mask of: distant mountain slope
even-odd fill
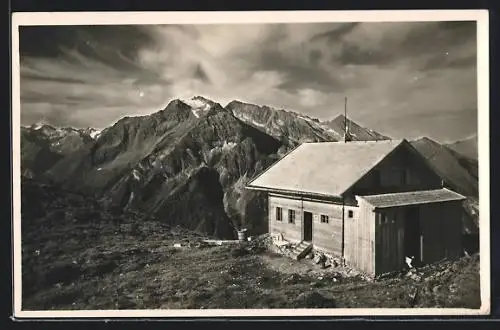
[[[241,102],[236,100],[227,104],[225,108],[233,112],[236,117],[248,124],[286,143],[294,144],[306,142],[337,141],[342,138],[342,131],[336,131],[321,124],[318,120],[296,113],[282,109],[277,109],[266,106],[262,106]]]
[[[97,130],[92,129],[56,128],[46,124],[35,124],[29,127],[21,127],[21,152],[22,174],[30,177],[37,176],[42,174],[53,166],[64,157],[94,144]]]
[[[367,128],[362,127],[353,121],[348,118],[346,123],[346,117],[343,115],[338,115],[336,118],[330,121],[324,122],[325,125],[334,130],[338,132],[344,132],[346,124],[347,124],[348,128],[350,134],[353,140],[358,140],[362,141],[369,140],[385,140],[390,138],[372,130]]]
[[[47,172],[50,178],[65,187],[75,187],[98,196],[109,202],[126,207],[142,209],[161,218],[170,223],[182,223],[193,229],[201,226],[211,234],[227,237],[236,235],[232,229],[246,224],[252,229],[261,225],[265,209],[256,210],[260,217],[244,217],[248,203],[265,207],[265,203],[255,202],[254,198],[263,198],[261,194],[255,193],[249,194],[241,189],[248,179],[274,162],[281,142],[236,118],[233,113],[216,103],[201,97],[185,100],[172,100],[165,109],[148,116],[123,118],[103,133],[94,145],[60,161]],[[220,196],[211,190],[201,189],[207,179],[214,188],[219,187],[222,192]],[[220,197],[215,202],[214,195]],[[256,224],[246,223],[251,220]]]
[[[340,115],[330,121],[322,122],[317,119],[282,109],[277,109],[266,106],[260,106],[237,101],[232,101],[225,107],[234,113],[234,115],[243,121],[267,133],[284,142],[288,141],[292,144],[307,142],[338,141],[344,139],[345,123],[344,116]],[[369,129],[363,128],[351,120],[347,120],[353,140],[374,140],[389,139],[388,137]]]
[[[452,143],[445,145],[449,148],[460,154],[461,154],[469,158],[477,160],[478,158],[478,139],[477,135],[472,136],[472,137]]]
[[[235,229],[245,227],[255,234],[267,231],[266,221],[267,205],[264,194],[244,189],[248,180],[260,173],[301,142],[312,141],[336,141],[342,139],[345,118],[341,115],[330,121],[324,122],[289,111],[234,101],[225,106],[197,95],[189,100],[172,100],[165,108],[150,115],[123,118],[101,132],[91,129],[55,128],[48,125],[35,125],[21,130],[22,171],[25,176],[43,178],[64,188],[92,195],[104,202],[117,205],[124,209],[138,209],[170,224],[177,224],[223,238],[235,237]],[[426,138],[411,142],[436,168],[452,188],[468,196],[477,196],[477,161],[466,157],[430,139]],[[349,120],[348,124],[354,140],[378,140],[389,138]],[[473,213],[477,203],[472,203],[469,208]]]
[[[449,185],[458,192],[468,196],[478,196],[478,178],[477,167],[475,170],[473,167],[469,168],[463,165],[470,163],[467,159],[435,141],[428,138],[422,138],[417,140],[411,141],[412,145],[421,153],[425,156],[441,175],[448,185]]]
[[[425,156],[434,167],[443,179],[446,185],[452,189],[468,197],[464,204],[465,216],[463,220],[464,224],[464,231],[469,234],[477,234],[479,227],[478,181],[478,168],[477,160],[470,159],[428,138],[422,138],[417,140],[411,141],[411,143],[421,154]]]

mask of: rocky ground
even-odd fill
[[[452,262],[446,262],[369,281],[354,271],[337,267],[322,268],[309,259],[297,261],[270,252],[266,247],[270,239],[265,235],[246,243],[214,246],[204,243],[206,236],[177,227],[171,227],[154,218],[148,218],[138,213],[102,207],[89,198],[48,187],[23,184],[22,249],[22,304],[24,310],[93,309],[218,308],[317,308],[396,307],[457,307],[480,308],[479,283],[479,256],[475,255]]]

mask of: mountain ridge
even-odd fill
[[[456,152],[465,156],[472,159],[478,159],[478,135],[474,133],[474,135],[464,139],[458,140],[454,142],[445,144],[448,147]]]
[[[201,96],[195,96],[187,100],[173,99],[162,109],[148,115],[130,117],[126,116],[100,132],[95,139],[90,136],[95,130],[77,130],[85,139],[86,143],[67,143],[72,147],[56,149],[47,142],[52,140],[40,136],[40,127],[23,128],[25,136],[22,140],[23,153],[22,162],[24,176],[36,176],[69,189],[75,189],[94,196],[103,202],[118,205],[125,208],[144,210],[170,224],[183,224],[190,229],[201,229],[210,234],[226,238],[235,236],[235,229],[245,227],[259,234],[266,229],[264,221],[267,211],[264,194],[243,189],[248,180],[268,167],[300,143],[334,141],[343,140],[344,117],[341,113],[333,119],[325,122],[287,110],[247,103],[235,100],[225,106]],[[411,142],[416,148],[439,167],[446,179],[471,196],[477,193],[477,174],[474,178],[474,161],[470,161],[449,148],[429,139]],[[382,140],[391,138],[363,127],[348,118],[348,126],[354,140]],[[216,190],[211,191],[204,188],[206,181]],[[46,128],[49,133],[58,129]]]

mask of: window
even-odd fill
[[[320,217],[320,221],[321,223],[325,223],[327,224],[329,223],[329,219],[328,215],[321,215]]]
[[[288,222],[292,224],[296,223],[295,222],[295,210],[288,210]]]
[[[283,215],[282,214],[282,208],[280,207],[276,207],[276,221],[280,221],[281,223]]]
[[[348,218],[353,218],[353,210],[348,210]]]

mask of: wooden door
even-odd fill
[[[308,242],[312,241],[312,213],[308,212],[304,212],[303,221],[303,240]]]

